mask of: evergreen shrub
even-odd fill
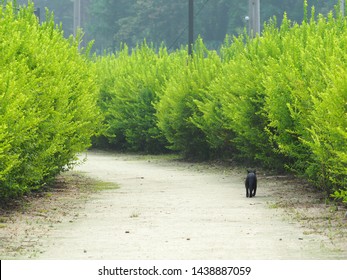
[[[78,49],[78,41],[73,38],[65,39],[60,27],[54,24],[53,15],[48,15],[48,20],[40,24],[34,13],[34,6],[31,1],[27,7],[18,8],[10,2],[5,5],[0,5],[0,198],[4,199],[21,195],[29,191],[40,188],[61,171],[69,167],[76,158],[76,154],[90,146],[90,138],[96,132],[100,117],[99,111],[96,105],[96,97],[97,87],[94,80],[95,72],[95,66],[89,61],[85,55],[81,55]]]
[[[118,147],[141,151],[153,151],[166,147],[190,157],[207,158],[233,157],[248,164],[257,164],[276,169],[287,169],[309,180],[318,187],[340,199],[347,191],[347,106],[347,69],[347,21],[337,11],[325,17],[321,15],[316,16],[313,7],[310,20],[307,17],[307,1],[305,1],[304,21],[300,24],[291,22],[285,15],[279,28],[275,19],[266,24],[261,35],[251,38],[246,35],[226,39],[219,53],[207,49],[200,37],[195,43],[192,57],[188,56],[186,48],[168,54],[164,47],[157,52],[145,43],[130,54],[126,48],[115,55],[100,58],[97,63],[101,90],[99,104],[105,116],[106,131],[104,135]],[[8,142],[1,149],[10,149],[12,142]],[[15,155],[10,161],[17,162]],[[0,130],[8,129],[3,125]]]

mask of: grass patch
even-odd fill
[[[119,185],[115,183],[109,182],[99,181],[95,181],[92,186],[94,191],[98,192],[99,191],[111,190],[118,189],[119,187]]]
[[[276,209],[281,207],[279,203],[275,202],[270,202],[272,203],[268,202],[267,204],[268,208],[272,209]]]
[[[135,212],[131,214],[130,217],[131,218],[137,218],[141,215],[139,214],[141,213]]]
[[[71,172],[62,173],[57,179],[54,185],[53,184],[53,189],[57,189],[66,187],[75,188],[79,189],[80,191],[88,193],[92,193],[107,190],[118,189],[119,185],[115,183],[111,182],[106,182],[89,177],[82,172],[70,171]]]

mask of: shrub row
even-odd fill
[[[125,46],[116,54],[104,57],[97,57],[96,62],[98,73],[98,79],[100,91],[99,100],[99,106],[105,118],[105,124],[103,134],[107,138],[110,145],[119,149],[134,151],[161,152],[164,150],[167,143],[161,132],[156,125],[155,110],[154,105],[157,101],[167,79],[167,75],[171,70],[172,63],[168,62],[169,55],[164,47],[157,53],[144,42],[133,51],[131,56],[128,55],[129,49]]]
[[[0,199],[18,196],[41,187],[62,170],[68,167],[75,158],[76,153],[83,150],[90,145],[90,138],[95,132],[100,121],[98,110],[96,106],[97,90],[97,85],[93,79],[95,75],[95,65],[89,61],[86,56],[81,56],[78,47],[78,40],[72,39],[64,39],[61,28],[55,26],[52,14],[46,22],[40,24],[34,14],[34,7],[32,3],[19,9],[10,2],[0,5]]]
[[[347,189],[347,115],[347,83],[345,78],[347,69],[347,21],[337,13],[324,17],[320,15],[316,17],[313,10],[311,19],[306,18],[302,24],[293,23],[285,17],[279,29],[275,19],[266,25],[261,36],[251,39],[245,35],[235,38],[227,38],[219,53],[206,49],[201,39],[196,40],[193,56],[189,58],[185,49],[168,54],[163,46],[157,53],[145,43],[130,53],[126,48],[117,54],[100,58],[96,63],[99,69],[99,81],[102,89],[99,101],[106,118],[106,137],[119,148],[143,151],[160,151],[166,148],[182,152],[186,155],[203,158],[228,156],[274,168],[287,168],[307,178],[326,191]]]

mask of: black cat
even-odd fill
[[[246,197],[251,197],[256,195],[257,185],[257,181],[256,170],[247,170],[247,175],[245,183],[246,191]]]

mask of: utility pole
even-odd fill
[[[249,0],[249,17],[248,15],[249,21],[249,33],[250,37],[255,37],[256,34],[260,34],[260,0]]]
[[[74,0],[74,34],[75,38],[77,36],[77,32],[78,30],[81,26],[81,0]]]
[[[345,0],[340,0],[340,10],[343,17],[345,16]]]
[[[193,51],[194,35],[194,0],[189,0],[189,5],[188,18],[189,23],[188,46],[188,54],[191,55],[192,55]]]

